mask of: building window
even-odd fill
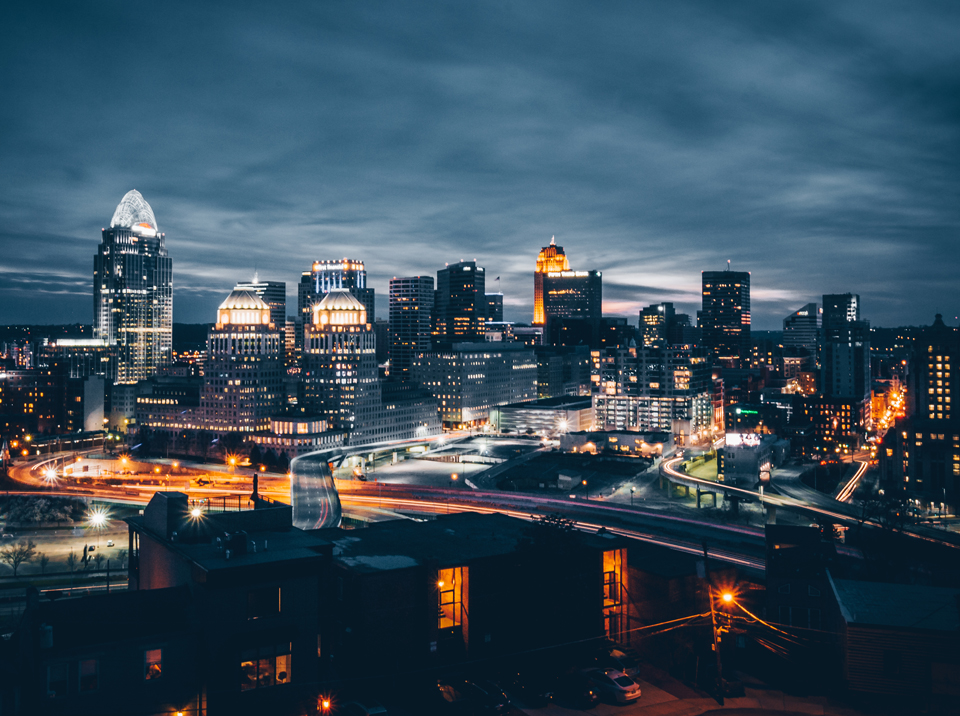
[[[269,587],[248,591],[247,606],[248,619],[257,619],[275,616],[280,613],[281,605],[281,591],[279,587]]]
[[[783,594],[789,594],[791,593],[790,584],[784,584],[778,588],[778,593]]]
[[[160,679],[162,672],[162,649],[152,649],[144,651],[145,673],[145,680],[149,680]]]
[[[99,673],[98,659],[88,659],[79,661],[79,690],[81,693],[86,692],[92,692],[97,690],[99,685],[98,679]]]
[[[438,614],[438,626],[440,630],[463,626],[466,611],[465,604],[465,586],[464,581],[467,569],[463,567],[440,569],[437,580],[439,605]]]
[[[50,698],[61,698],[67,695],[69,684],[69,665],[66,663],[51,664],[47,668],[47,696]]]
[[[275,686],[291,682],[291,643],[285,643],[276,645],[241,651],[240,670],[240,690],[244,691]]]

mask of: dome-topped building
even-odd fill
[[[172,263],[166,252],[164,234],[159,233],[153,210],[138,191],[130,190],[122,199],[115,211],[108,228],[102,229],[102,242],[94,259],[94,336],[118,348],[118,383],[132,383],[149,378],[172,359]]]
[[[318,326],[358,326],[367,324],[367,309],[348,289],[335,289],[327,293],[321,301],[313,306],[313,325]]]
[[[139,233],[159,232],[159,230],[154,213],[150,205],[138,191],[134,189],[125,194],[115,211],[110,223],[111,228],[119,227],[133,230]]]
[[[230,324],[237,325],[271,325],[271,307],[252,290],[235,288],[227,298],[220,304],[217,315],[217,327]]]

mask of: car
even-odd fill
[[[3,533],[2,535],[2,539],[14,539],[15,535],[7,533]]]
[[[106,544],[107,547],[114,547],[114,541],[112,540],[108,540]]]
[[[610,668],[603,669],[591,669],[584,673],[588,680],[602,696],[606,696],[618,703],[627,703],[641,697],[641,687],[629,676],[620,671]]]
[[[491,682],[481,681],[476,682],[464,679],[439,679],[437,683],[438,692],[445,712],[461,714],[505,714],[513,708],[509,699],[497,685]]]
[[[640,669],[640,665],[634,653],[617,647],[613,647],[601,650],[596,659],[598,666],[602,668],[612,668],[622,672],[631,677],[638,676]]]
[[[520,668],[506,671],[502,675],[501,682],[509,696],[519,701],[522,707],[531,708],[541,708],[547,706],[549,702],[555,687],[550,678],[539,671]]]
[[[597,705],[601,699],[597,690],[584,674],[578,672],[574,672],[558,676],[549,695],[550,700],[565,706],[571,706],[578,709],[590,709]]]

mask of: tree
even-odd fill
[[[66,559],[66,563],[69,570],[72,574],[75,571],[78,565],[79,561],[75,552],[74,551],[70,551]]]
[[[120,568],[122,569],[125,567],[126,557],[127,559],[128,549],[118,549],[116,555],[117,555],[117,559],[120,564]]]
[[[22,540],[14,544],[5,546],[0,549],[0,562],[4,563],[12,567],[15,578],[17,575],[18,569],[23,563],[31,561],[36,557],[36,545],[31,539],[25,542]]]
[[[38,557],[38,561],[41,569],[41,573],[44,574],[47,566],[50,560],[49,556],[45,553],[40,552]]]
[[[101,565],[104,559],[104,555],[99,551],[94,554],[93,559],[96,566],[96,570],[101,570]]]

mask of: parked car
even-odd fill
[[[590,669],[585,674],[587,678],[601,695],[611,699],[618,703],[626,703],[640,698],[641,694],[640,686],[629,676],[620,671],[610,668],[604,669]]]
[[[614,647],[604,649],[596,656],[597,666],[601,668],[612,668],[622,672],[631,677],[635,677],[639,674],[640,668],[639,662],[635,655],[626,650]]]
[[[114,541],[112,540],[108,540],[106,544],[107,547],[114,547]]]
[[[524,708],[541,708],[547,705],[556,686],[551,679],[539,670],[527,669],[516,669],[502,673],[501,682],[506,692],[513,698],[519,701]]]
[[[577,672],[560,675],[554,683],[553,689],[549,696],[551,700],[557,702],[561,705],[565,705],[580,709],[590,709],[597,705],[601,699],[597,690],[584,674]]]

